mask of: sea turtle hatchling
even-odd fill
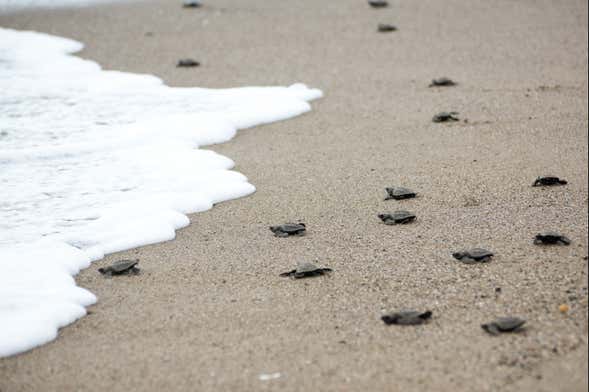
[[[186,8],[197,8],[202,6],[202,2],[199,0],[184,0],[183,3],[183,7]]]
[[[106,276],[123,275],[137,274],[141,271],[137,266],[140,260],[120,260],[107,267],[99,268],[98,271],[102,274]]]
[[[332,272],[332,268],[323,268],[319,267],[312,263],[299,263],[297,268],[290,271],[286,272],[280,274],[281,277],[290,277],[296,279],[311,277],[323,275],[327,273]]]
[[[430,311],[421,312],[412,310],[408,310],[382,315],[381,320],[387,325],[417,325],[422,324],[428,321],[432,317],[432,312]]]
[[[378,217],[382,220],[384,224],[388,225],[405,224],[412,222],[416,219],[416,215],[408,211],[399,210],[401,211],[396,211],[392,213],[387,213],[379,214]]]
[[[566,185],[568,182],[565,180],[555,176],[541,176],[536,179],[532,185],[533,187],[544,186]]]
[[[193,59],[188,58],[184,59],[180,59],[177,64],[177,67],[196,67],[200,66],[200,63]]]
[[[485,249],[479,248],[474,248],[472,249],[453,253],[452,256],[456,259],[466,264],[470,264],[481,263],[489,262],[494,255],[493,253]]]
[[[546,232],[540,233],[536,235],[534,240],[534,244],[539,245],[553,245],[555,244],[570,245],[571,240],[565,236],[553,231]]]
[[[378,24],[377,31],[380,32],[393,32],[398,30],[399,29],[395,26],[391,24],[387,24],[381,23],[382,24]]]
[[[456,112],[441,112],[432,117],[432,121],[435,123],[451,122],[455,121],[459,121],[459,118],[456,116],[460,113]]]
[[[376,8],[383,8],[388,6],[388,2],[385,0],[368,0],[368,3],[371,7]]]
[[[501,317],[491,322],[481,325],[482,329],[483,329],[488,333],[492,335],[498,335],[502,333],[511,332],[519,332],[522,328],[526,321],[517,317]]]
[[[451,86],[455,86],[457,83],[453,81],[453,80],[446,77],[443,77],[439,78],[433,79],[428,87],[436,87]]]
[[[275,226],[269,226],[270,230],[274,233],[275,236],[280,237],[287,237],[296,235],[300,236],[306,234],[306,225],[303,223],[286,223],[286,224]]]
[[[397,200],[407,199],[416,197],[416,193],[414,191],[407,188],[401,187],[388,187],[387,186],[386,191],[388,195],[385,199],[386,200],[394,199]]]

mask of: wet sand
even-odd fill
[[[0,391],[126,391],[130,390],[205,391],[397,391],[587,391],[587,215],[588,211],[587,168],[587,1],[560,0],[484,1],[480,0],[418,1],[394,0],[388,9],[373,10],[362,0],[268,2],[264,0],[210,0],[203,9],[182,9],[175,1],[161,0],[142,5],[122,4],[71,10],[39,11],[0,16],[0,26],[41,31],[82,40],[87,46],[80,56],[98,61],[104,68],[155,74],[174,86],[228,87],[303,83],[323,89],[326,97],[313,103],[314,111],[295,119],[242,131],[232,142],[210,148],[233,159],[259,191],[249,197],[220,204],[208,212],[191,216],[192,225],[178,232],[177,240],[109,256],[81,273],[76,280],[99,297],[89,316],[61,330],[58,340],[24,354],[0,360]],[[382,312],[402,308],[431,309],[434,315],[430,324],[416,327],[385,326],[379,319]],[[490,337],[479,325],[501,315],[516,315],[529,320],[524,333]],[[300,261],[316,261],[335,270],[329,277],[295,281],[277,277]],[[96,270],[120,257],[139,257],[142,275],[105,280]],[[497,256],[486,265],[462,265],[449,256],[454,250],[476,246],[492,249]],[[305,238],[274,238],[267,226],[301,219],[310,228]],[[574,241],[569,247],[539,247],[532,244],[533,235],[542,230],[559,230]],[[382,225],[376,214],[406,208],[418,214],[417,222],[402,227]],[[420,192],[416,200],[384,202],[385,186],[404,185]],[[534,178],[553,173],[570,181],[563,187],[531,188]],[[454,110],[469,122],[434,124],[431,119],[437,112]],[[449,76],[460,83],[455,88],[427,88],[432,77]],[[203,63],[198,69],[176,69],[177,59],[191,56]],[[400,31],[384,34],[375,32],[378,23],[394,23]],[[571,306],[568,314],[559,313],[561,303]]]

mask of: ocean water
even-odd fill
[[[190,224],[186,214],[207,210],[217,203],[251,194],[255,189],[243,175],[232,170],[233,160],[201,147],[230,140],[238,130],[299,115],[310,110],[309,101],[323,96],[321,91],[298,84],[287,87],[252,87],[218,90],[195,88],[170,88],[153,76],[102,70],[98,64],[70,55],[84,47],[80,42],[39,33],[0,29],[0,357],[22,352],[54,339],[59,328],[74,321],[86,313],[85,307],[97,301],[93,294],[75,284],[73,275],[107,254],[144,245],[174,239],[175,230]]]

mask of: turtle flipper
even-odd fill
[[[488,323],[490,324],[483,324],[481,325],[482,329],[486,331],[488,333],[495,336],[500,334],[500,332],[496,325],[492,323]]]
[[[290,271],[279,274],[281,275],[278,276],[283,277],[290,277],[294,276],[294,275],[296,272],[296,270],[292,270]]]

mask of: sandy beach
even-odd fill
[[[88,316],[61,330],[57,340],[21,355],[0,359],[0,391],[505,391],[587,391],[588,296],[587,287],[588,226],[587,2],[579,0],[458,0],[392,1],[390,8],[372,9],[362,0],[314,1],[210,0],[200,9],[183,9],[177,1],[161,0],[70,9],[38,10],[0,16],[0,27],[44,32],[75,39],[87,44],[79,56],[96,61],[107,69],[154,74],[172,86],[226,87],[304,84],[324,90],[325,97],[313,103],[313,111],[298,118],[241,131],[233,141],[210,148],[230,158],[258,189],[252,196],[219,204],[209,211],[191,216],[191,225],[179,232],[173,241],[108,256],[77,275],[77,284],[95,293],[99,300]],[[386,326],[380,319],[383,312],[407,308],[433,311],[431,323],[415,327]],[[493,337],[481,330],[480,325],[504,314],[528,319],[526,331]],[[328,276],[300,281],[277,277],[301,261],[312,261],[335,270]],[[105,279],[96,269],[122,258],[140,258],[142,275]],[[452,251],[479,246],[496,252],[492,263],[466,266],[451,258]],[[267,227],[289,221],[305,221],[309,233],[299,238],[275,238]],[[402,227],[382,225],[376,214],[405,208],[417,214],[417,222]],[[535,234],[547,230],[560,231],[573,240],[570,246],[541,247],[531,244]],[[405,185],[420,193],[414,200],[384,201],[386,186]],[[531,188],[536,176],[554,174],[569,181],[565,187]],[[462,121],[449,124],[432,124],[432,115],[442,111],[457,111]],[[460,84],[447,88],[427,88],[432,78],[447,75]],[[178,58],[197,58],[203,65],[194,69],[175,68]],[[400,30],[386,34],[376,32],[377,23],[393,23]],[[558,310],[562,303],[571,307],[566,314]]]

